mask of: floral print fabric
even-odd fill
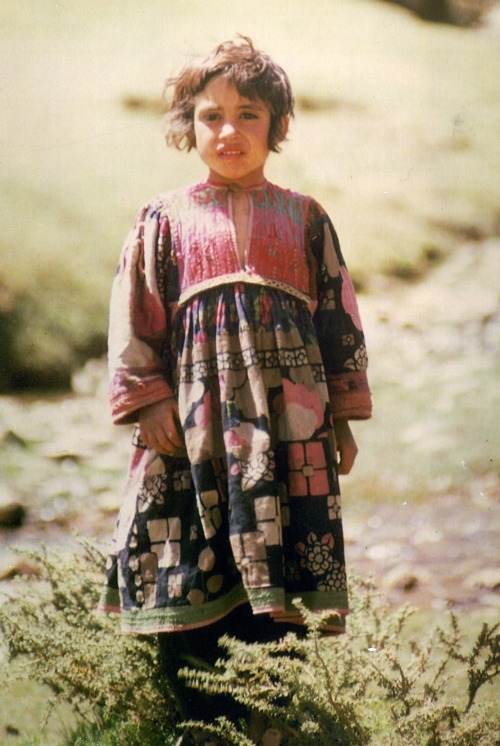
[[[283,290],[253,283],[225,283],[194,296],[178,310],[175,306],[175,272],[165,273],[164,254],[155,249],[155,285],[149,278],[151,298],[161,285],[165,315],[171,322],[161,349],[157,327],[154,334],[158,360],[163,360],[165,380],[178,399],[188,458],[169,458],[148,449],[141,441],[139,427],[135,428],[129,478],[107,568],[107,584],[100,608],[121,611],[124,631],[145,633],[193,628],[213,622],[241,603],[250,602],[255,613],[269,613],[278,621],[301,621],[293,601],[298,598],[310,609],[332,611],[330,629],[341,630],[348,609],[340,500],[331,415],[368,417],[371,407],[366,380],[366,351],[354,294],[330,223],[317,206],[308,224],[308,248],[317,263],[317,307],[313,316],[305,303]],[[149,353],[142,381],[139,366],[118,366],[111,379],[120,392],[114,415],[128,417],[133,404],[135,382],[154,381],[150,388],[159,399],[155,354]],[[148,277],[144,269],[134,275],[137,282],[123,280],[137,269],[128,257],[118,274],[118,282],[140,294],[142,307],[147,307]],[[133,255],[143,268],[149,264],[144,241]],[[147,382],[136,392],[140,407],[149,396]],[[145,337],[143,316],[130,325],[131,330],[141,328],[141,344]],[[137,300],[128,298],[131,313],[137,314]]]

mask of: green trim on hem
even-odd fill
[[[106,586],[102,589],[98,604],[97,609],[101,611],[106,611],[110,610],[120,612],[121,603],[120,602],[120,595],[118,589],[113,588]]]
[[[224,597],[197,606],[189,605],[144,609],[120,610],[120,595],[117,589],[106,587],[102,591],[97,610],[116,612],[120,613],[122,631],[126,633],[141,634],[150,634],[163,631],[201,627],[212,623],[221,618],[238,606],[249,601],[254,608],[266,610],[279,621],[280,615],[300,617],[300,613],[293,602],[299,598],[306,608],[313,612],[331,611],[332,617],[336,616],[341,627],[344,623],[343,616],[348,613],[348,595],[346,591],[332,592],[322,592],[286,593],[280,588],[246,589],[240,584]]]
[[[166,631],[172,631],[200,627],[210,624],[225,616],[233,609],[242,604],[248,602],[248,597],[242,585],[238,586],[221,598],[198,605],[184,605],[176,607],[163,607],[147,609],[121,610],[121,627],[123,632],[138,634],[148,634]]]
[[[348,591],[324,592],[313,591],[315,592],[307,592],[299,594],[285,593],[286,607],[286,612],[293,611],[297,612],[297,608],[293,603],[296,599],[300,599],[306,608],[314,612],[319,612],[331,610],[333,614],[345,614],[349,612],[348,601]]]
[[[333,615],[348,614],[348,591],[325,592],[321,591],[291,593],[277,588],[267,588],[265,589],[248,589],[248,597],[254,609],[259,608],[269,610],[270,612],[284,610],[286,614],[299,614],[297,607],[292,603],[296,600],[300,600],[309,611],[318,612],[331,610]]]

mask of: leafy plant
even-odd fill
[[[156,645],[148,638],[132,638],[118,633],[116,619],[95,613],[105,558],[92,544],[84,543],[84,555],[66,556],[59,552],[42,549],[28,554],[40,567],[41,579],[25,581],[25,589],[0,608],[0,628],[4,634],[10,660],[17,663],[16,673],[47,685],[53,694],[46,717],[57,703],[67,702],[80,717],[103,730],[106,724],[116,719],[134,723],[146,719],[150,722],[169,722],[175,720],[175,707],[173,699],[159,674]]]
[[[420,642],[412,641],[407,628],[412,612],[408,607],[390,611],[375,593],[372,584],[357,580],[352,590],[354,603],[348,635],[326,639],[319,634],[323,618],[300,607],[307,621],[308,635],[304,641],[289,633],[280,644],[248,645],[227,637],[221,641],[229,656],[213,673],[184,669],[183,675],[196,687],[232,696],[249,708],[264,713],[276,727],[289,734],[286,743],[304,746],[374,744],[443,746],[447,744],[497,744],[500,720],[493,705],[477,703],[479,689],[498,677],[500,661],[499,625],[485,624],[469,652],[465,650],[457,616],[450,614],[447,625],[431,630]],[[456,682],[455,661],[460,664],[461,682],[466,684],[460,700],[452,696],[450,682]],[[244,735],[226,734],[229,743],[246,746]],[[222,735],[219,724],[212,733]]]
[[[413,613],[409,608],[389,609],[368,582],[355,580],[351,588],[353,607],[347,636],[324,638],[319,631],[324,618],[300,607],[308,625],[305,639],[288,633],[281,642],[249,645],[228,637],[221,639],[221,659],[213,670],[184,669],[182,673],[191,685],[211,693],[222,693],[262,715],[284,733],[286,745],[315,746],[418,746],[496,745],[500,722],[494,704],[481,696],[481,689],[497,680],[500,662],[499,625],[484,624],[476,639],[465,645],[457,615],[450,614],[446,623],[413,640],[410,627]],[[156,646],[146,638],[133,638],[119,634],[115,619],[94,614],[105,556],[87,543],[83,555],[65,556],[55,551],[40,550],[29,554],[40,566],[42,579],[26,581],[25,589],[0,608],[0,628],[4,634],[11,664],[17,661],[21,673],[47,685],[53,691],[52,706],[61,701],[68,702],[81,719],[77,729],[65,737],[65,746],[154,746],[173,743],[179,720],[173,696],[160,676]],[[245,724],[234,725],[222,715],[215,723],[189,722],[186,727],[201,728],[235,746],[250,746]]]

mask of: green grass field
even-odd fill
[[[340,234],[347,260],[359,287],[372,288],[379,273],[407,277],[419,276],[431,262],[452,250],[462,235],[490,235],[498,230],[498,187],[500,107],[497,40],[484,30],[467,30],[421,23],[404,11],[372,0],[317,0],[313,8],[302,0],[183,2],[153,0],[141,5],[131,1],[54,3],[44,0],[26,3],[4,2],[0,11],[2,83],[1,219],[0,328],[6,351],[0,386],[68,382],[69,371],[86,357],[103,351],[109,289],[121,244],[139,206],[154,193],[205,176],[195,153],[187,156],[165,148],[159,117],[151,111],[124,105],[132,97],[154,102],[160,95],[164,81],[193,53],[203,53],[238,32],[250,35],[256,44],[273,54],[290,73],[299,106],[284,153],[270,159],[268,178],[316,196],[331,213]]]

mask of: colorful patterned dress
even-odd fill
[[[255,614],[268,613],[277,621],[300,622],[302,617],[294,601],[299,598],[307,609],[333,612],[328,629],[341,631],[348,608],[341,513],[332,417],[362,419],[371,416],[364,339],[353,289],[331,221],[314,200],[267,183],[249,190],[250,216],[244,264],[239,258],[232,215],[233,192],[226,187],[205,182],[160,195],[141,210],[123,249],[112,292],[109,352],[112,414],[116,424],[135,422],[140,408],[170,396],[177,396],[188,457],[172,458],[145,447],[136,423],[127,486],[114,537],[100,609],[121,612],[123,631],[137,633],[179,631],[208,625],[249,600]]]

